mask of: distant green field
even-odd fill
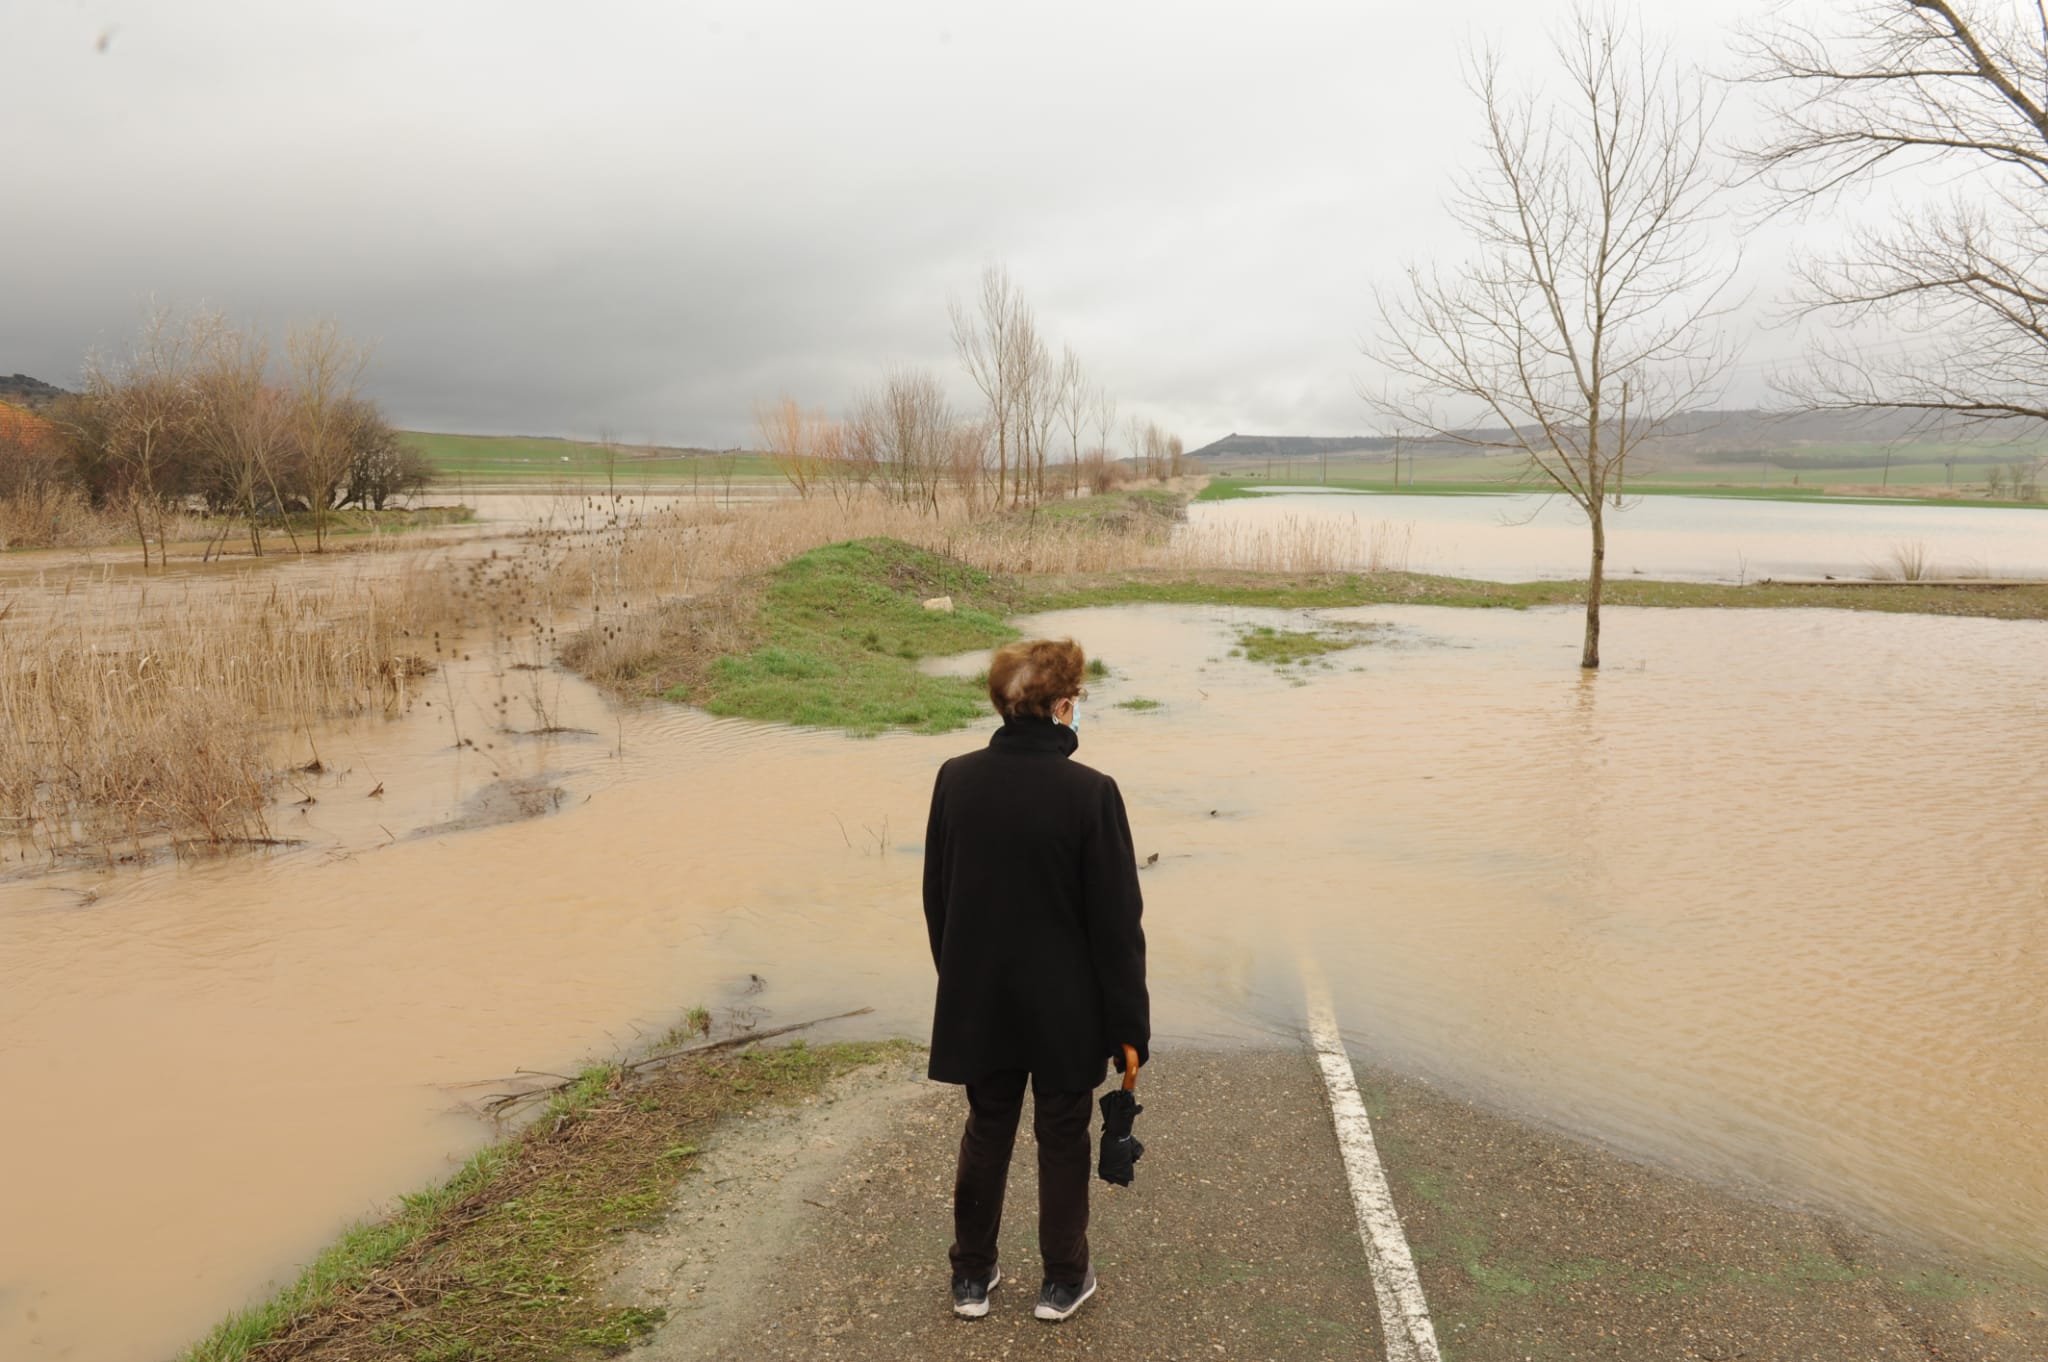
[[[1830,442],[1717,456],[1698,461],[1667,455],[1640,455],[1630,465],[1628,483],[1637,491],[1715,487],[1776,492],[1834,486],[1937,487],[1965,492],[1983,489],[1995,469],[2036,458],[2043,450],[2026,443],[1941,444],[1922,441],[1900,442]],[[1203,470],[1225,478],[1278,482],[1346,484],[1386,491],[1394,482],[1394,465],[1389,455],[1346,453],[1328,459],[1236,457],[1202,461]],[[1524,463],[1518,454],[1476,452],[1460,454],[1429,454],[1400,460],[1400,484],[1513,484]]]
[[[1262,496],[1261,486],[1288,486],[1327,487],[1330,491],[1425,496],[1495,496],[1548,490],[1553,484],[1498,477],[1483,479],[1412,481],[1405,475],[1397,488],[1387,476],[1377,479],[1330,477],[1326,483],[1317,478],[1213,477],[1194,500],[1219,501]],[[1985,499],[1981,497],[1926,497],[1827,495],[1818,485],[1796,485],[1781,479],[1764,486],[1671,481],[1661,482],[1631,480],[1624,490],[1628,496],[1673,496],[1848,505],[1918,505],[2023,507],[2048,510],[2048,503]],[[1900,486],[1928,485],[1899,478],[1895,468],[1893,483]]]
[[[403,442],[427,455],[443,483],[504,484],[616,481],[620,486],[696,484],[708,485],[780,478],[771,461],[757,455],[663,449],[651,451],[622,445],[610,450],[590,443],[550,438],[464,435],[426,432],[401,432]]]

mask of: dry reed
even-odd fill
[[[137,523],[131,508],[125,505],[94,506],[79,488],[51,482],[33,484],[0,499],[0,550],[31,548],[96,548],[134,542]],[[156,511],[149,523],[151,537],[180,541],[199,539],[205,531],[205,521],[182,511]]]
[[[378,579],[359,574],[314,586],[289,587],[252,577],[193,581],[169,590],[110,580],[44,587],[40,609],[0,620],[0,812],[24,854],[59,854],[88,849],[109,857],[166,835],[217,844],[267,839],[265,811],[276,776],[278,738],[333,716],[404,704],[410,680],[429,668],[435,628],[452,628],[457,598],[426,575],[403,573]]]

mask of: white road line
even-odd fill
[[[1338,1027],[1326,982],[1313,964],[1303,963],[1310,1037],[1328,1093],[1335,1128],[1378,1303],[1389,1362],[1442,1362],[1438,1345],[1413,1259],[1377,1153],[1369,1119]]]

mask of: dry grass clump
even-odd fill
[[[35,482],[0,498],[0,550],[27,548],[98,548],[134,541],[136,523],[131,507],[113,504],[94,506],[80,488],[55,482]],[[205,521],[180,511],[157,511],[166,539],[187,540],[202,537]]]
[[[1894,541],[1884,559],[1870,566],[1869,576],[1877,580],[1890,580],[1913,582],[1925,580],[1934,574],[1926,542],[1919,540]]]
[[[337,715],[404,704],[410,681],[427,670],[435,630],[452,627],[460,599],[426,574],[406,574],[382,580],[363,577],[293,588],[246,579],[190,583],[182,591],[136,590],[106,583],[46,594],[42,613],[0,620],[0,815],[23,854],[56,854],[89,849],[109,857],[166,835],[218,845],[267,839],[264,812],[277,772],[278,737]]]

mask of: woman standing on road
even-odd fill
[[[954,1311],[972,1319],[988,1313],[988,1293],[999,1281],[997,1242],[1008,1169],[1027,1079],[1032,1087],[1040,1185],[1039,1236],[1044,1276],[1035,1316],[1054,1323],[1070,1317],[1097,1288],[1087,1240],[1092,1094],[1126,1044],[1148,1059],[1149,1024],[1141,898],[1128,819],[1114,780],[1070,758],[1077,746],[1085,655],[1072,641],[1035,640],[1001,647],[991,661],[988,690],[1003,723],[984,749],[945,762],[935,783],[925,848],[923,898],[938,984],[928,1077],[965,1085],[969,1111],[960,1149],[951,1258]]]

